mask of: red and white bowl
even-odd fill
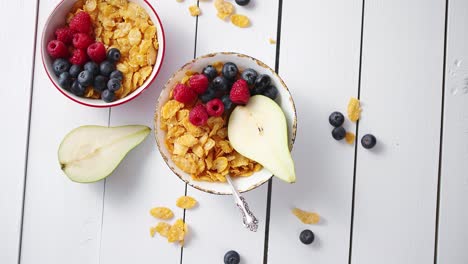
[[[133,99],[142,93],[154,80],[159,72],[164,58],[165,48],[165,39],[164,30],[160,18],[152,5],[146,0],[128,0],[131,2],[135,2],[145,9],[157,29],[157,33],[156,33],[159,44],[159,49],[157,54],[156,61],[151,74],[143,84],[130,94],[125,97],[109,103],[105,102],[100,99],[95,99],[80,97],[62,88],[58,84],[58,77],[56,77],[53,71],[52,66],[53,59],[47,54],[47,45],[49,41],[54,39],[54,34],[56,29],[66,24],[66,16],[72,8],[76,0],[62,0],[50,14],[45,24],[42,35],[41,48],[42,61],[46,72],[53,85],[65,96],[75,102],[92,107],[113,107],[127,102]]]

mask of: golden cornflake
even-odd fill
[[[348,118],[353,122],[357,122],[355,121],[359,120],[361,111],[360,105],[360,101],[357,99],[353,97],[349,101],[347,110]]]
[[[350,132],[346,132],[345,139],[348,144],[353,144],[355,140],[355,134]]]
[[[190,209],[194,207],[197,203],[197,202],[193,197],[187,196],[182,196],[177,199],[176,204],[179,208],[186,209]]]
[[[167,236],[168,242],[172,243],[177,242],[181,242],[179,243],[183,244],[185,238],[186,232],[187,234],[188,229],[187,225],[184,223],[182,219],[177,219],[175,223],[172,225],[168,231]]]
[[[150,214],[154,217],[159,219],[166,220],[173,218],[174,215],[170,208],[164,207],[155,207],[150,210]]]
[[[159,222],[154,228],[154,232],[156,232],[160,234],[162,236],[167,238],[168,233],[171,227],[171,225],[167,223],[163,222]]]
[[[206,125],[198,127],[192,124],[189,120],[189,115],[192,105],[187,106],[174,100],[170,100],[165,103],[161,109],[161,129],[166,132],[165,139],[165,144],[175,165],[188,174],[195,180],[215,182],[226,182],[225,176],[229,174],[234,177],[239,176],[249,176],[262,169],[261,165],[241,155],[234,150],[227,139],[227,118],[223,117],[210,117]],[[214,67],[222,67],[223,63],[213,63]],[[190,76],[196,73],[187,71],[185,76]]]
[[[189,7],[189,11],[192,17],[193,16],[199,16],[201,13],[200,8],[198,6],[194,5],[193,5]]]
[[[122,98],[133,92],[139,87],[150,77],[153,67],[156,62],[157,53],[159,47],[156,34],[156,28],[147,13],[142,7],[135,3],[127,0],[77,0],[74,5],[66,17],[67,23],[72,19],[75,14],[81,11],[86,11],[90,16],[92,20],[94,30],[95,40],[103,43],[108,50],[110,47],[117,48],[121,51],[121,58],[116,67],[123,73],[122,88],[116,92],[116,99]],[[88,91],[84,96],[90,98],[100,98],[100,94]]]
[[[248,17],[244,15],[236,14],[235,14],[231,16],[231,22],[235,25],[242,28],[248,27],[250,25],[250,21]]]
[[[294,208],[293,207],[292,212],[302,223],[307,224],[317,224],[320,220],[320,216],[316,213],[304,211],[300,209],[296,208]]]
[[[276,40],[275,40],[271,38],[269,38],[269,43],[272,44],[276,44]]]

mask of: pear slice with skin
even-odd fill
[[[82,126],[75,129],[68,133],[62,141],[59,147],[58,153],[58,157],[61,168],[68,177],[73,181],[83,183],[95,182],[105,178],[111,174],[117,167],[127,154],[131,150],[142,142],[147,136],[151,130],[149,127],[140,125],[130,125],[128,126],[111,127],[97,126]]]
[[[259,95],[251,97],[246,106],[237,106],[233,111],[229,119],[228,130],[228,137],[233,148],[242,155],[255,161],[262,165],[277,177],[286,182],[290,183],[294,183],[296,178],[294,165],[288,145],[288,135],[286,119],[282,110],[276,102],[265,96]]]

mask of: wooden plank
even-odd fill
[[[354,147],[343,142],[337,142],[331,136],[332,127],[328,122],[328,116],[334,111],[345,113],[348,99],[357,95],[358,85],[362,1],[309,1],[306,6],[285,0],[283,5],[279,72],[291,90],[298,112],[298,136],[292,153],[296,163],[297,182],[291,186],[276,179],[273,181],[268,255],[268,263],[347,263],[348,259],[352,196],[354,153]],[[322,216],[320,224],[312,226],[302,224],[290,211],[294,207],[317,212]],[[303,245],[298,238],[303,229],[310,229],[316,234],[316,241],[310,246]],[[346,121],[344,127],[348,130],[354,132],[356,128],[351,122]]]
[[[41,1],[39,8],[39,18],[35,67],[35,79],[33,85],[31,127],[24,218],[21,263],[65,263],[69,262],[97,264],[99,260],[99,246],[100,242],[103,183],[83,184],[73,183],[61,172],[57,158],[57,149],[65,134],[77,126],[90,124],[107,125],[108,121],[109,110],[85,107],[73,102],[58,92],[47,77],[41,60],[40,49],[41,35],[44,24],[50,13],[59,1]]]
[[[466,33],[468,22],[468,2],[459,0],[450,0],[448,6],[447,52],[445,74],[445,94],[442,159],[440,190],[440,197],[438,253],[437,263],[448,263],[459,264],[466,263],[468,256],[465,246],[468,242],[468,232],[465,227],[468,220],[468,213],[465,207],[468,202],[468,180],[467,176],[468,166],[468,114],[468,88],[467,84],[468,66],[468,52],[466,48],[468,44],[468,37]]]
[[[434,259],[434,247],[439,151],[444,40],[445,0],[423,1],[386,0],[386,1],[365,1],[361,97],[363,109],[362,116],[359,126],[359,137],[370,132],[378,138],[378,144],[375,149],[369,151],[359,145],[357,155],[354,224],[351,263],[432,263]]]
[[[175,215],[175,219],[183,217],[183,211],[175,206],[176,199],[185,193],[185,184],[172,173],[163,160],[157,149],[154,135],[152,131],[145,141],[131,152],[111,177],[106,180],[101,253],[101,263],[132,263],[136,261],[147,262],[151,260],[156,263],[180,263],[181,250],[179,246],[168,243],[166,239],[156,235],[153,239],[149,234],[149,228],[156,225],[158,221],[148,213],[151,208],[157,206],[167,206],[173,209]],[[174,1],[158,1],[153,4],[163,23],[166,39],[166,51],[162,69],[154,83],[141,95],[132,101],[119,107],[112,108],[110,122],[111,126],[130,124],[144,124],[154,129],[153,117],[156,101],[162,88],[174,71],[193,58],[195,39],[196,19],[188,14],[189,1],[182,3]]]
[[[34,47],[36,12],[36,2],[22,1],[1,1],[0,6],[0,25],[9,25],[13,21],[22,21],[14,26],[3,26],[0,35],[3,53],[0,68],[3,89],[0,89],[0,97],[4,99],[0,105],[0,113],[2,113],[2,128],[0,137],[5,140],[2,144],[3,152],[1,156],[0,169],[3,173],[2,188],[0,195],[0,210],[3,216],[0,227],[0,263],[12,263],[17,262],[19,251],[22,211],[26,154],[30,108],[30,97]],[[4,73],[8,73],[8,77]]]
[[[248,201],[251,208],[260,221],[258,232],[253,233],[242,226],[242,220],[231,196],[220,196],[204,193],[188,186],[187,194],[194,197],[199,201],[199,207],[194,210],[186,210],[186,220],[190,227],[192,233],[183,252],[183,264],[214,263],[222,263],[225,252],[232,249],[238,251],[241,256],[243,263],[263,263],[263,252],[266,204],[267,186],[263,186],[246,194],[245,197]],[[199,17],[197,41],[197,57],[209,53],[219,51],[235,51],[256,57],[274,68],[276,47],[268,42],[268,38],[276,39],[278,8],[278,1],[256,1],[245,7],[236,6],[236,13],[244,14],[251,18],[252,26],[245,29],[237,28],[229,22],[223,22],[217,17],[213,2],[199,2],[203,14]]]

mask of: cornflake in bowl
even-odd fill
[[[185,84],[190,81],[191,76],[201,73],[206,66],[211,65],[215,68],[218,76],[225,63],[231,62],[238,66],[239,73],[248,68],[254,69],[259,75],[264,74],[270,76],[272,86],[277,87],[277,97],[275,101],[282,109],[286,118],[288,129],[288,141],[291,150],[296,134],[296,113],[293,100],[285,84],[273,70],[263,63],[246,55],[228,52],[210,54],[200,57],[186,64],[173,75],[166,84],[158,99],[155,114],[155,134],[158,147],[163,158],[172,171],[181,179],[193,187],[206,192],[216,194],[232,194],[229,185],[225,183],[225,175],[229,174],[233,179],[239,191],[243,192],[251,190],[261,185],[270,179],[272,174],[257,163],[237,153],[232,147],[227,136],[227,127],[229,115],[229,111],[220,116],[210,116],[205,125],[197,126],[191,123],[189,119],[189,114],[192,109],[202,103],[200,97],[194,102],[184,104],[174,99],[174,88],[179,84]]]
[[[60,92],[70,99],[83,105],[95,107],[112,107],[129,101],[136,97],[152,83],[161,68],[165,50],[165,42],[164,31],[160,20],[156,12],[149,2],[145,0],[62,0],[51,13],[45,25],[42,37],[42,59],[47,74],[54,85]],[[88,35],[96,42],[103,43],[107,51],[112,48],[117,48],[121,54],[120,60],[116,61],[115,68],[122,73],[121,88],[116,90],[113,100],[106,102],[101,99],[101,90],[95,89],[92,84],[87,86],[84,94],[78,94],[60,85],[59,78],[54,72],[53,65],[54,58],[50,56],[47,49],[48,43],[56,37],[55,33],[57,29],[67,27],[75,15],[81,12],[86,12],[91,17],[92,25],[92,32]],[[68,60],[73,56],[73,50],[78,49],[69,43],[70,56],[63,58]]]

